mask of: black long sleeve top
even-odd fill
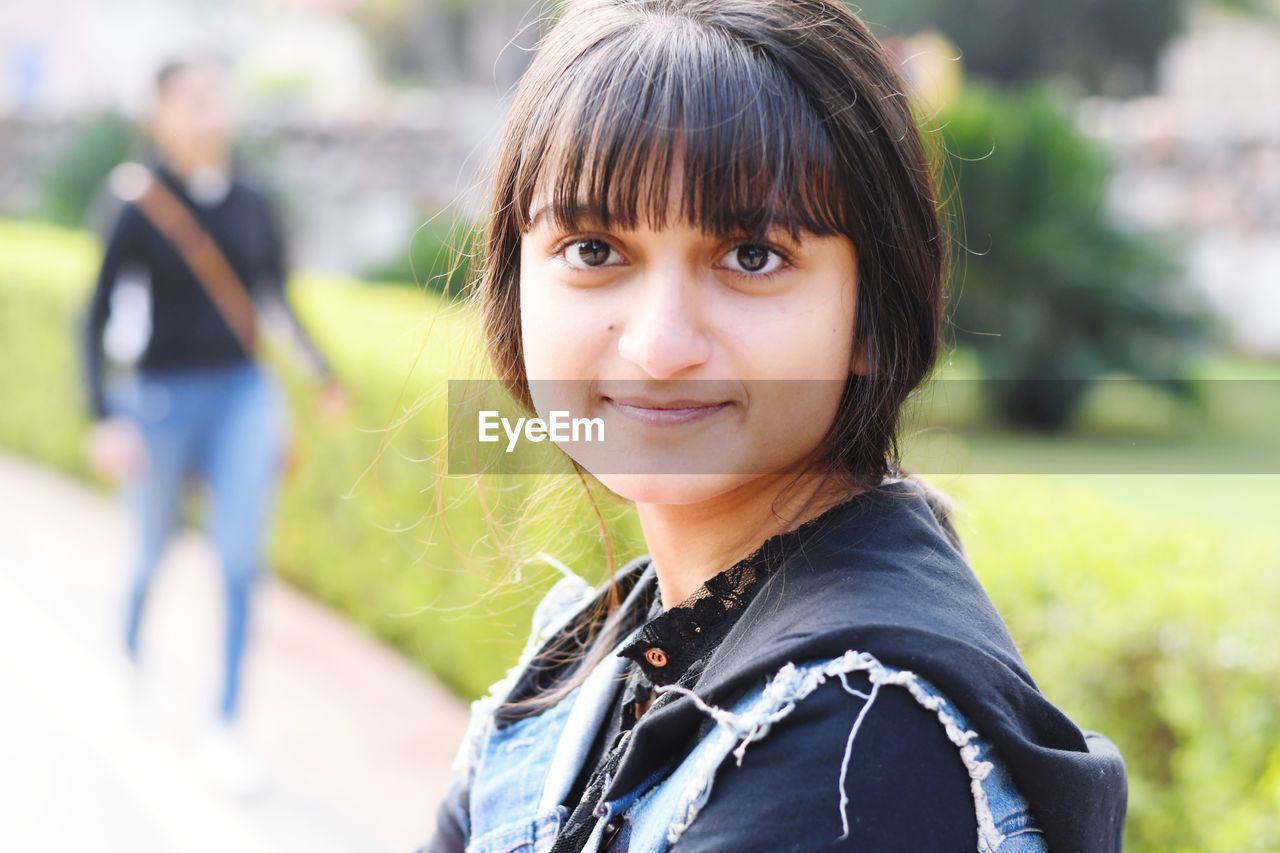
[[[144,283],[148,299],[149,336],[134,366],[141,371],[229,366],[249,358],[179,252],[133,204],[125,203],[119,210],[109,234],[85,324],[84,355],[89,410],[96,419],[105,416],[104,369],[104,334],[121,281],[130,279]],[[294,339],[313,371],[324,376],[332,375],[328,363],[304,331],[285,293],[286,254],[279,224],[265,196],[249,184],[238,170],[233,169],[224,192],[208,197],[196,193],[163,164],[153,164],[154,174],[185,204],[216,243],[252,297],[260,315],[278,319]]]

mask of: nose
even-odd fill
[[[624,329],[618,340],[619,355],[641,368],[651,377],[657,379],[672,378],[709,360],[712,352],[712,342],[703,323],[697,297],[697,282],[686,274],[666,271],[647,276],[636,291],[636,298],[628,307]]]

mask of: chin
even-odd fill
[[[613,493],[626,500],[640,504],[694,505],[715,499],[735,489],[754,477],[734,474],[606,474],[593,476]]]

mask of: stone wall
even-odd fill
[[[415,226],[432,214],[466,218],[477,216],[485,200],[484,177],[502,112],[493,94],[457,92],[446,95],[424,94],[398,104],[393,114],[381,121],[316,122],[300,117],[265,113],[246,118],[240,142],[257,172],[279,192],[290,231],[294,262],[309,267],[355,272],[401,249]],[[29,215],[38,208],[42,176],[61,151],[85,130],[85,119],[12,115],[0,117],[0,215]]]

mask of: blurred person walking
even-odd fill
[[[252,592],[265,571],[264,547],[276,490],[288,452],[288,421],[283,393],[256,360],[259,319],[288,331],[317,379],[324,380],[323,408],[333,413],[346,404],[328,363],[306,335],[285,296],[286,267],[280,227],[264,195],[247,182],[232,153],[233,110],[226,73],[215,59],[169,61],[157,74],[147,127],[152,165],[124,164],[112,173],[112,191],[124,201],[111,228],[89,310],[84,340],[89,404],[94,421],[86,447],[92,467],[125,488],[136,524],[137,542],[126,594],[123,644],[135,672],[139,661],[139,634],[149,590],[166,545],[180,525],[184,484],[196,476],[208,486],[211,537],[220,561],[225,592],[224,673],[216,718],[202,746],[207,769],[237,793],[252,793],[265,779],[237,731],[242,663],[249,635]],[[133,369],[108,375],[107,358]]]

